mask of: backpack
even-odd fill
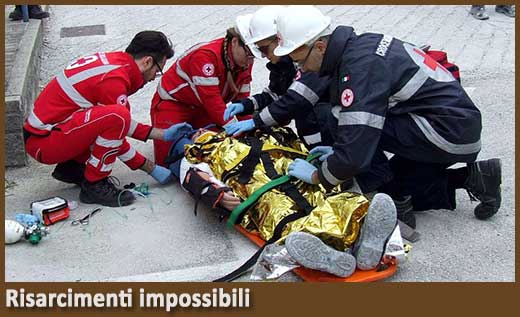
[[[461,82],[459,68],[456,64],[449,62],[447,57],[447,53],[443,51],[437,50],[430,50],[430,46],[422,46],[421,48],[425,53],[431,57],[450,72],[459,83]]]

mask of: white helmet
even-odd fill
[[[278,46],[274,49],[274,54],[278,56],[284,56],[289,54],[304,44],[308,44],[319,37],[333,33],[330,28],[331,22],[331,18],[322,14],[318,9],[313,6],[307,5],[294,5],[287,8],[284,13],[279,15],[276,22],[279,40]]]
[[[245,15],[237,16],[235,21],[235,25],[234,29],[238,32],[240,36],[242,41],[247,45],[255,57],[259,58],[263,57],[260,51],[253,45],[249,45],[251,37],[250,30],[250,25],[253,14],[247,14]]]
[[[245,43],[250,45],[262,40],[266,39],[277,34],[276,21],[278,15],[286,8],[280,5],[269,5],[261,8],[254,13],[249,26],[249,30],[250,40]]]

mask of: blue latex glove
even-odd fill
[[[171,142],[179,138],[182,134],[191,132],[193,129],[191,125],[187,123],[177,123],[179,124],[174,124],[164,131],[164,141]]]
[[[156,165],[150,174],[153,178],[161,184],[165,184],[169,182],[172,178],[172,174],[170,170],[166,168],[159,165]]]
[[[255,125],[253,119],[249,119],[247,120],[241,121],[228,124],[225,128],[226,134],[235,136],[241,133],[249,131],[254,129]]]
[[[295,177],[305,182],[310,184],[314,184],[312,180],[312,176],[315,171],[317,171],[317,168],[313,165],[305,160],[297,158],[289,165],[288,170],[288,175]]]
[[[20,223],[30,227],[31,226],[34,224],[38,224],[40,222],[38,218],[34,215],[30,214],[20,214],[20,213],[15,215],[15,220]]]
[[[223,120],[226,121],[227,121],[232,117],[243,112],[244,111],[244,107],[242,103],[233,103],[227,107],[224,113]]]
[[[320,161],[325,161],[327,157],[328,157],[334,153],[333,148],[330,146],[318,146],[314,148],[309,152],[311,155],[317,153],[322,153],[322,154],[319,158]]]

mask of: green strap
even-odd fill
[[[228,227],[232,228],[235,224],[240,215],[241,215],[246,211],[264,194],[274,188],[280,185],[289,181],[292,176],[285,175],[271,181],[267,183],[257,190],[250,196],[233,210],[227,222]],[[317,157],[321,156],[321,153],[316,153],[311,155],[306,158],[306,161],[310,162],[317,158]]]

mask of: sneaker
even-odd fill
[[[75,184],[80,186],[84,179],[85,164],[79,163],[73,160],[69,160],[69,161],[58,163],[52,173],[53,177],[58,180],[67,183]]]
[[[49,17],[49,13],[45,11],[43,11],[40,5],[29,5],[29,17],[32,19],[40,19],[47,18]]]
[[[370,204],[362,226],[354,252],[357,263],[357,268],[361,270],[373,270],[380,262],[385,250],[386,243],[393,232],[397,224],[397,214],[395,205],[391,197],[383,193],[377,193],[374,197]]]
[[[311,234],[303,232],[293,232],[286,237],[285,244],[287,251],[293,259],[304,267],[329,273],[341,277],[348,277],[354,273],[356,265],[356,260],[351,254],[335,250],[324,243],[317,237]]]
[[[489,19],[489,16],[487,14],[483,5],[474,5],[471,7],[470,14],[476,19],[481,20],[485,20]]]
[[[113,182],[114,177],[108,177],[94,183],[89,182],[85,179],[81,184],[81,189],[79,197],[81,202],[89,204],[100,204],[105,206],[116,207],[130,205],[135,199],[134,195],[129,191],[124,191],[117,188]]]
[[[513,5],[496,5],[495,10],[498,13],[500,13],[512,18],[515,18],[515,6]]]
[[[416,228],[416,220],[412,204],[412,198],[409,194],[408,196],[406,196],[401,200],[393,199],[394,203],[396,207],[397,213],[397,218],[404,223],[410,227],[414,229]]]
[[[500,159],[489,159],[491,160],[480,161],[468,164],[469,175],[464,186],[473,201],[479,200],[481,202],[474,208],[474,213],[477,218],[483,220],[489,218],[499,211],[501,203],[501,190],[500,186],[501,182],[501,163]]]

